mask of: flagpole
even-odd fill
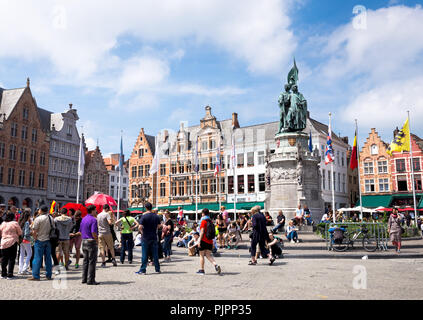
[[[221,207],[221,173],[222,164],[221,153],[221,137],[219,134],[219,148],[218,146],[219,154],[219,170],[217,178],[218,178],[218,185],[219,191],[218,195],[219,199],[219,211]]]
[[[336,223],[336,214],[335,201],[335,197],[334,186],[335,188],[334,179],[334,174],[333,161],[331,161],[331,180],[332,198],[332,206],[333,218],[333,222]],[[329,112],[329,124],[330,132],[331,130],[331,112]],[[332,136],[332,132],[331,131],[330,133],[330,139]]]
[[[195,198],[196,218],[196,222],[198,222],[198,182],[199,163],[198,154],[198,135],[196,138],[196,148],[195,153],[196,151],[195,158],[195,170],[196,174],[195,187]]]
[[[119,158],[119,176],[118,181],[119,179],[118,190],[118,197],[117,216],[118,221],[120,218],[120,203],[121,187],[122,175],[123,165],[123,161],[122,156],[123,158],[122,149],[122,129],[121,132],[121,148]]]
[[[361,188],[360,169],[359,151],[358,140],[358,128],[357,119],[355,119],[356,129],[356,153],[357,161],[358,179],[359,190],[360,208],[360,213],[361,221],[363,221],[363,212],[362,199]]]
[[[410,112],[408,111],[407,110],[407,115],[409,131],[410,158],[411,174],[411,180],[413,196],[414,211],[415,219],[415,226],[417,226],[417,220],[418,222],[417,215],[417,206],[416,201],[415,184],[414,171],[413,156],[412,145],[411,134],[410,115],[409,117]]]
[[[159,182],[160,164],[160,154],[157,152],[160,152],[159,147],[159,134],[157,134],[156,139],[156,152],[158,157],[157,159],[157,163],[156,182],[156,207],[158,211],[159,193]],[[154,175],[153,177],[153,182],[154,180]]]
[[[76,200],[77,204],[79,204],[80,186],[80,168],[81,164],[82,148],[83,133],[81,132],[80,144],[79,153],[78,165],[78,169],[77,176],[78,174],[77,185],[77,196]],[[81,130],[82,132],[82,128],[81,126]]]
[[[236,211],[237,197],[238,187],[238,183],[236,175],[236,169],[237,163],[235,163],[236,161],[236,156],[235,141],[235,137],[234,130],[235,132],[235,128],[234,126],[232,133],[232,141],[233,147],[232,145],[233,155],[232,163],[233,169],[234,189],[234,219],[236,222],[236,218],[237,214]]]

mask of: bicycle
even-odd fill
[[[334,251],[341,252],[346,251],[349,247],[353,248],[354,242],[356,242],[361,234],[363,237],[361,240],[363,248],[368,252],[375,252],[378,247],[378,242],[375,236],[369,235],[369,231],[365,225],[360,226],[360,230],[355,232],[352,236],[348,231],[344,231],[343,238],[341,239],[331,239],[331,246]]]

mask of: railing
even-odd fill
[[[377,222],[339,222],[335,223],[327,223],[325,227],[324,236],[326,244],[327,251],[333,250],[333,240],[329,231],[330,228],[335,227],[345,227],[348,234],[352,235],[360,232],[361,227],[364,226],[368,231],[367,233],[369,237],[373,237],[376,238],[377,244],[377,249],[386,251],[388,248],[388,243],[389,239],[386,224],[381,223]],[[363,239],[364,233],[361,233],[359,237],[355,241]]]

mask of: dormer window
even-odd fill
[[[376,144],[372,144],[374,145],[371,145],[371,154],[373,155],[377,155],[378,153],[378,146]]]

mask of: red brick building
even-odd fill
[[[50,113],[38,107],[30,88],[30,83],[28,78],[26,87],[15,89],[6,89],[0,88],[0,203],[4,203],[10,206],[13,205],[22,208],[28,207],[33,209],[47,203],[47,188],[49,153],[49,135]]]
[[[400,206],[405,205],[413,206],[413,199],[412,195],[413,187],[412,173],[410,157],[410,152],[405,151],[401,152],[393,152],[390,161],[390,166],[392,174],[391,179],[392,190],[396,195],[392,204]],[[414,186],[417,196],[417,203],[421,200],[423,190],[422,185],[423,148],[423,139],[411,133],[412,152],[414,175]],[[397,134],[395,130],[394,135]]]

